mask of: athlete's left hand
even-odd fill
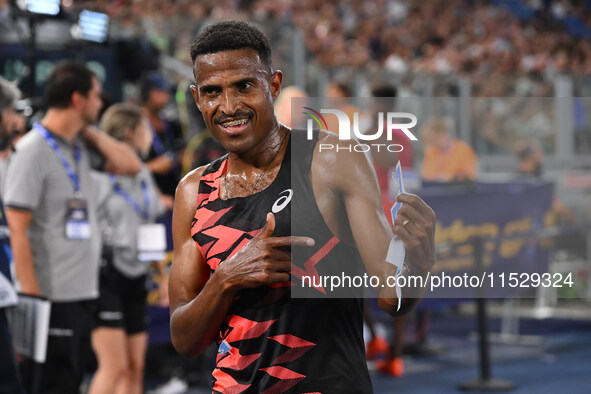
[[[436,217],[434,212],[418,195],[402,193],[397,196],[396,200],[402,203],[402,207],[398,211],[393,227],[394,234],[398,236],[402,241],[406,250],[406,257],[405,261],[408,266],[411,273],[423,276],[430,272],[435,262],[435,244],[434,240]]]

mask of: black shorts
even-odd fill
[[[146,297],[147,297],[146,282],[146,274],[136,278],[128,278],[113,266],[111,258],[104,256],[101,264],[100,279],[100,294],[99,294],[96,326],[100,327],[123,328],[128,335],[139,333],[147,330]]]
[[[24,388],[22,387],[13,348],[8,321],[6,315],[6,307],[0,307],[0,383],[0,394],[18,394],[25,393]]]
[[[26,392],[32,394],[80,394],[80,387],[86,372],[87,364],[92,353],[91,344],[91,331],[95,326],[96,300],[87,301],[59,302],[51,302],[51,310],[46,359],[44,363],[38,363],[29,358],[25,358],[21,364],[22,380]]]

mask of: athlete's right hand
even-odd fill
[[[315,243],[313,239],[308,237],[298,236],[272,237],[275,227],[275,219],[273,213],[267,213],[266,223],[262,230],[231,258],[219,264],[214,275],[221,276],[230,289],[236,290],[289,281],[291,266],[291,254],[290,247],[295,246],[313,246]]]

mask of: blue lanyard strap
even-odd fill
[[[152,132],[153,139],[152,143],[152,147],[157,155],[161,155],[165,152],[165,148],[161,138],[160,137],[156,129],[153,124],[150,123],[150,127]]]
[[[143,208],[128,194],[123,190],[117,181],[115,176],[113,174],[109,174],[110,182],[115,192],[123,198],[135,211],[139,216],[146,220],[150,220],[150,197],[148,191],[147,184],[145,180],[141,180],[141,185],[144,201],[144,206]]]
[[[48,130],[44,128],[41,124],[35,122],[34,126],[35,130],[41,134],[55,153],[65,169],[73,185],[74,189],[76,193],[80,192],[80,184],[79,179],[77,174],[77,170],[79,166],[81,158],[81,154],[80,147],[76,144],[74,144],[74,155],[76,166],[76,171],[72,168],[59,147],[54,137],[50,134]]]

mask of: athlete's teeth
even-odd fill
[[[247,122],[247,119],[240,119],[242,120],[237,120],[228,122],[221,124],[225,127],[230,127],[243,124]]]

